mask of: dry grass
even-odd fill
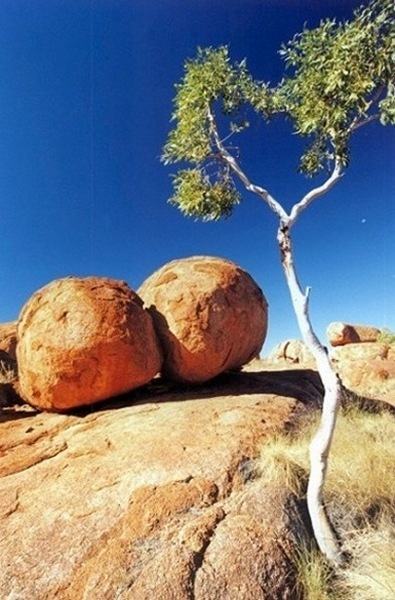
[[[0,361],[0,384],[10,384],[14,382],[16,377],[16,372],[13,368],[2,361]]]
[[[395,437],[395,420],[393,416],[388,414],[367,414],[357,410],[353,410],[341,416],[335,432],[332,455],[329,464],[327,487],[327,495],[339,504],[347,507],[362,519],[365,514],[382,514],[388,512],[395,515],[395,451],[393,441]]]
[[[359,514],[387,509],[395,512],[395,453],[393,441],[395,437],[395,418],[389,414],[370,414],[354,409],[340,414],[337,424],[330,456],[325,492],[327,502],[335,501]],[[318,420],[314,418],[296,435],[288,435],[278,436],[264,445],[262,449],[260,464],[260,471],[263,477],[269,480],[278,480],[280,475],[283,479],[283,485],[299,495],[304,488],[308,476],[309,464],[308,445],[317,427]]]
[[[367,526],[356,533],[345,543],[345,547],[352,557],[350,565],[344,572],[339,584],[345,591],[349,600],[395,600],[395,529],[393,521],[388,517],[383,516],[380,523],[374,527]]]
[[[304,600],[347,600],[344,596],[340,595],[340,590],[335,588],[333,582],[333,572],[322,554],[315,550],[303,548],[296,556],[295,561],[297,567],[298,575],[297,594]]]
[[[394,344],[395,346],[395,332],[392,331],[387,328],[383,328],[377,339],[377,342],[380,343]]]
[[[323,558],[316,551],[301,549],[296,559],[300,583],[304,600],[395,600],[395,418],[389,414],[371,414],[353,409],[340,414],[331,451],[325,491],[325,501],[345,551],[350,558],[348,565],[339,573],[333,573]],[[319,421],[313,419],[297,434],[277,437],[263,446],[260,463],[260,471],[266,480],[280,483],[302,498],[305,492],[309,469],[308,445]]]

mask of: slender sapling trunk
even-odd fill
[[[327,463],[342,395],[342,383],[332,367],[326,348],[320,342],[313,329],[309,315],[309,287],[304,293],[297,278],[293,259],[292,244],[288,226],[281,224],[278,230],[278,240],[283,268],[300,331],[303,339],[315,358],[317,366],[324,388],[324,396],[320,424],[310,444],[310,472],[307,495],[308,509],[316,541],[322,553],[334,564],[341,564],[343,560],[339,543],[325,511],[323,500],[323,490],[327,468]]]

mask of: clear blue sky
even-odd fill
[[[264,354],[282,339],[299,336],[282,274],[275,239],[277,221],[266,206],[256,197],[247,195],[230,220],[208,224],[188,220],[166,202],[171,194],[171,174],[176,168],[163,166],[158,160],[168,132],[175,83],[181,79],[184,59],[195,56],[197,46],[228,44],[236,61],[246,57],[254,77],[276,83],[284,67],[277,53],[281,43],[288,40],[306,24],[314,28],[322,17],[350,17],[358,2],[351,0],[95,0],[0,0],[0,321],[14,320],[27,299],[37,289],[58,277],[98,275],[124,279],[135,289],[152,272],[171,259],[200,254],[222,256],[235,261],[251,273],[266,294],[270,307],[270,326]],[[316,203],[302,216],[294,232],[296,259],[303,285],[312,286],[311,311],[318,334],[322,336],[329,321],[342,320],[395,328],[395,130],[374,124],[359,131],[353,142],[351,166],[341,183],[327,196]],[[313,184],[295,172],[300,144],[285,125],[257,126],[239,140],[244,166],[254,181],[268,188],[288,208]]]

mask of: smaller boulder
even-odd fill
[[[381,330],[375,327],[362,325],[356,325],[339,322],[331,322],[327,328],[327,337],[329,342],[333,347],[346,345],[347,344],[376,342],[381,332]]]
[[[17,379],[16,345],[17,339],[17,323],[15,320],[14,322],[0,323],[0,404],[6,404],[5,398],[13,397],[13,386]]]
[[[72,277],[54,281],[34,294],[23,308],[18,325],[17,357],[19,370],[19,382],[21,395],[28,402],[39,409],[57,411],[62,411],[97,402],[126,392],[149,382],[160,370],[161,354],[150,315],[144,310],[142,301],[124,282],[98,277],[77,278]]]
[[[230,261],[214,257],[201,256],[172,261],[165,265],[146,280],[138,291],[153,318],[155,327],[164,351],[163,373],[173,379],[190,383],[202,383],[229,369],[239,368],[258,355],[266,336],[267,328],[268,305],[261,290],[249,274]]]
[[[314,362],[314,358],[306,344],[302,341],[297,339],[291,339],[280,343],[272,350],[269,356],[269,359],[275,362],[279,362],[283,361],[294,364],[308,364]]]
[[[14,322],[0,323],[0,352],[8,355],[9,359],[15,361],[16,359],[17,330],[17,321],[12,321]]]

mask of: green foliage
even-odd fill
[[[174,178],[174,195],[170,200],[171,203],[180,208],[181,212],[187,216],[198,217],[204,220],[217,220],[221,217],[230,215],[234,206],[240,201],[240,197],[231,179],[224,176],[212,184],[206,174],[198,169],[180,170]]]
[[[197,59],[185,61],[185,72],[182,82],[176,86],[177,92],[174,104],[175,108],[172,119],[177,122],[177,126],[170,134],[163,153],[163,162],[167,163],[185,160],[196,164],[204,160],[212,151],[212,138],[208,116],[208,111],[214,102],[220,100],[223,113],[227,115],[237,114],[246,94],[257,94],[250,76],[247,72],[245,62],[239,64],[231,65],[227,47],[221,47],[217,49],[198,49]],[[236,129],[241,131],[244,127],[238,124]],[[231,123],[231,131],[235,131],[235,125]]]
[[[282,102],[284,111],[294,122],[296,133],[312,137],[312,143],[301,160],[301,170],[309,175],[314,174],[330,160],[335,158],[345,167],[348,163],[348,144],[351,133],[369,119],[379,118],[383,124],[395,124],[395,101],[393,84],[395,69],[395,6],[392,0],[377,0],[369,6],[356,12],[354,21],[339,24],[332,20],[323,21],[318,28],[297,34],[292,41],[282,47],[280,54],[284,57],[287,67],[293,71],[292,76],[285,78],[277,90]]]
[[[214,220],[230,215],[234,206],[241,200],[228,168],[223,161],[216,145],[214,132],[210,122],[209,113],[214,107],[219,109],[228,119],[227,137],[241,132],[248,127],[249,123],[241,113],[242,106],[248,103],[263,115],[269,116],[269,89],[264,85],[253,81],[247,70],[245,61],[231,65],[227,46],[216,49],[199,49],[196,59],[186,61],[184,76],[180,84],[176,85],[175,109],[171,119],[176,122],[176,126],[170,133],[161,158],[165,164],[186,161],[195,165],[195,169],[182,170],[173,178],[174,194],[169,202],[179,207],[185,215],[199,217],[205,220]],[[216,172],[214,176],[210,175],[214,165]]]
[[[215,219],[229,215],[233,207],[240,199],[232,179],[241,175],[233,169],[224,176],[223,164],[230,166],[229,155],[238,160],[238,147],[225,145],[228,138],[241,133],[248,125],[245,112],[251,109],[266,120],[280,114],[284,115],[293,122],[296,133],[308,139],[308,146],[300,161],[300,170],[307,176],[314,175],[324,168],[333,168],[334,163],[346,167],[349,161],[349,142],[351,134],[360,127],[375,119],[384,124],[395,124],[395,8],[392,0],[374,0],[366,7],[356,11],[354,21],[340,23],[329,20],[323,21],[318,28],[311,30],[306,29],[281,48],[288,74],[276,87],[253,79],[247,68],[246,61],[231,63],[227,47],[199,49],[196,58],[186,61],[182,80],[176,87],[172,120],[175,124],[164,147],[162,159],[165,164],[180,162],[190,163],[194,169],[181,171],[174,178],[174,194],[170,202],[179,207],[184,214],[205,219]],[[213,164],[219,175],[212,177]]]

